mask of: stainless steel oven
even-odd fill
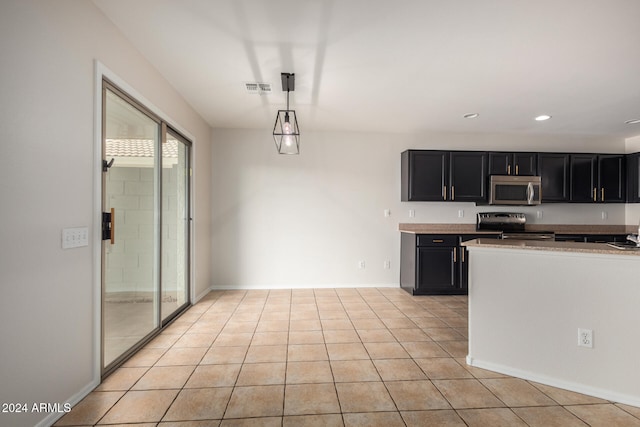
[[[490,175],[489,200],[489,204],[496,205],[537,205],[541,203],[541,178],[538,176],[508,176]]]
[[[555,235],[553,231],[531,230],[526,228],[526,216],[524,213],[504,212],[483,212],[477,214],[477,230],[482,231],[501,231],[501,238],[506,239],[555,241]]]

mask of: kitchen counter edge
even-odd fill
[[[638,226],[622,225],[618,225],[558,224],[527,224],[524,230],[533,232],[538,231],[551,231],[557,234],[601,234],[605,235],[610,234],[634,234],[638,232]],[[478,231],[475,224],[417,223],[400,223],[398,227],[400,232],[418,234],[486,234],[490,235],[500,234],[499,232],[491,231]]]
[[[623,255],[640,256],[640,250],[622,250],[613,248],[603,243],[564,242],[550,241],[516,240],[507,240],[485,239],[479,238],[461,244],[468,248],[495,248],[513,250],[529,250],[548,251],[563,252],[584,253],[614,255]]]

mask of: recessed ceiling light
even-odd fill
[[[631,119],[633,120],[629,120],[625,121],[625,124],[640,124],[640,119]]]
[[[553,116],[547,115],[540,115],[534,118],[536,119],[534,120],[539,121],[543,121],[548,120]]]
[[[469,119],[477,118],[479,115],[479,113],[468,113],[463,115],[464,118]]]

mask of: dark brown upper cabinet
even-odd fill
[[[450,154],[450,201],[477,202],[485,202],[487,199],[487,152],[472,152],[452,151]]]
[[[542,184],[542,202],[607,203],[640,202],[640,153],[630,155],[579,153],[544,153],[424,150],[407,150],[401,154],[401,201],[450,201],[473,202],[482,204],[487,202],[488,180],[489,175],[540,175]]]
[[[402,153],[402,160],[401,201],[448,201],[485,202],[487,198],[487,152],[420,150],[408,150]]]
[[[538,153],[538,174],[541,178],[542,190],[542,202],[569,202],[570,159],[570,155],[565,153]]]
[[[570,201],[578,203],[607,203],[626,202],[626,176],[625,172],[626,160],[624,155],[610,154],[570,154]]]
[[[525,152],[488,152],[489,166],[489,175],[510,175],[533,176],[537,175],[537,153]]]
[[[419,150],[409,150],[402,153],[402,180],[401,184],[402,188],[402,201],[445,201],[448,194],[449,152],[443,151]]]
[[[628,155],[626,160],[627,164],[626,168],[627,176],[627,201],[630,203],[640,203],[640,153],[634,153]]]

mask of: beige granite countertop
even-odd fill
[[[626,234],[637,233],[639,226],[615,225],[579,224],[531,224],[526,226],[526,229],[532,231],[553,231],[557,234]]]
[[[463,246],[470,247],[486,247],[506,249],[520,249],[546,251],[585,253],[615,255],[625,255],[640,256],[640,250],[623,250],[614,248],[602,243],[563,242],[547,241],[517,240],[507,240],[485,239],[481,238],[462,243]]]
[[[558,234],[629,234],[638,232],[638,226],[618,225],[608,225],[570,224],[528,224],[525,229],[528,231],[552,231]],[[500,234],[492,231],[476,231],[476,224],[448,224],[442,223],[438,224],[418,223],[399,223],[399,231],[407,233],[422,234]]]
[[[399,231],[408,233],[421,234],[496,234],[500,234],[499,232],[491,231],[476,231],[476,224],[436,224],[414,223],[399,223]]]

